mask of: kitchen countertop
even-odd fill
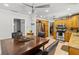
[[[79,33],[72,33],[69,43],[69,46],[74,48],[79,49]]]

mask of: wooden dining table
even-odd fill
[[[14,40],[16,39],[9,38],[11,39],[0,40],[1,46],[1,55],[31,55],[32,54],[36,51],[41,47],[43,47],[43,51],[44,49],[44,45],[48,43],[49,41],[49,39],[37,37],[34,37],[34,39],[27,42],[21,42]]]

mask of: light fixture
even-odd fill
[[[31,14],[31,12],[28,12],[28,14]]]
[[[45,12],[48,12],[48,10],[45,10]]]
[[[69,11],[70,11],[70,8],[66,9]]]
[[[72,15],[70,12],[69,16]]]
[[[43,16],[44,19],[46,16]]]
[[[4,5],[4,6],[8,7],[10,5],[6,3],[2,5]]]
[[[41,16],[40,16],[41,18],[43,17]]]

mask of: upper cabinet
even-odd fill
[[[79,18],[78,14],[77,16],[73,16],[72,19],[72,27],[74,28],[78,28]]]

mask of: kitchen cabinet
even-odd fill
[[[65,37],[64,38],[66,42],[69,42],[70,38],[72,33],[70,31],[66,31],[65,33]]]
[[[42,20],[42,22],[44,26],[45,37],[48,37],[48,21],[46,21]]]
[[[66,25],[67,29],[70,29],[72,26],[72,20],[70,19],[68,20],[66,20]]]
[[[56,32],[53,32],[53,36],[55,40],[56,38]]]
[[[79,16],[73,16],[72,19],[72,27],[74,28],[78,28],[78,26],[79,20],[78,22],[79,18],[78,20]]]
[[[42,31],[43,32],[45,33],[45,37],[48,37],[48,21],[44,20],[39,20],[36,24],[36,32],[38,36],[38,32]],[[39,23],[39,21],[40,21],[40,22]]]
[[[53,34],[55,40],[56,38],[56,32],[57,30],[56,29],[57,25],[62,24],[63,24],[67,27],[64,37],[65,41],[69,42],[70,36],[71,36],[71,32],[69,31],[72,26],[72,20],[68,19],[64,19],[66,20],[55,20],[54,25],[54,34],[53,32],[54,36]]]
[[[79,55],[79,49],[76,49],[72,47],[69,47],[69,55]]]
[[[64,38],[65,36],[65,41],[69,42],[71,35],[71,31],[70,31],[72,27],[76,32],[79,26],[79,15],[74,15],[76,16],[72,16],[72,17],[61,20],[55,20],[54,25],[54,36],[53,34],[55,40],[56,38],[56,32],[57,30],[56,29],[57,25],[62,24],[64,24],[65,25],[67,29],[66,30],[65,34]]]

